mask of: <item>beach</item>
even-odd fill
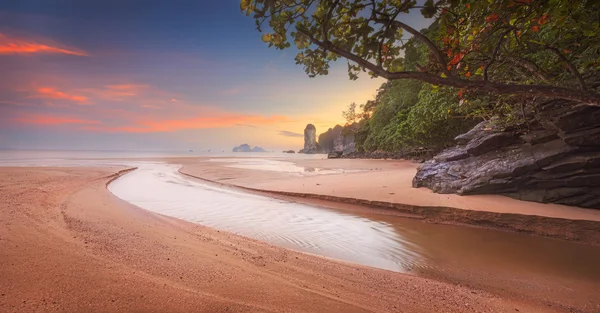
[[[437,194],[425,188],[413,188],[411,184],[419,164],[411,161],[401,160],[379,160],[331,159],[321,158],[306,160],[294,160],[293,163],[309,172],[314,170],[325,171],[335,169],[343,169],[343,171],[326,175],[293,175],[283,172],[265,170],[261,171],[237,167],[231,167],[227,159],[216,159],[190,162],[183,161],[184,166],[180,169],[181,173],[213,182],[236,186],[252,191],[264,191],[269,193],[307,198],[330,200],[344,203],[383,208],[393,208],[395,212],[433,222],[460,224],[510,230],[595,244],[600,244],[600,211],[559,205],[522,201],[498,195],[476,195],[462,196],[451,194]],[[284,158],[278,162],[287,162]]]
[[[0,312],[52,312],[75,311],[110,312],[177,312],[188,311],[211,312],[565,312],[573,311],[592,312],[598,309],[597,303],[590,303],[589,295],[596,290],[582,290],[582,297],[565,300],[539,296],[545,287],[534,281],[531,292],[515,294],[428,277],[405,274],[307,254],[145,210],[119,199],[106,189],[108,183],[132,169],[124,166],[96,167],[0,167],[0,247]],[[345,169],[340,173],[306,176],[272,171],[243,169],[225,166],[221,163],[199,158],[166,159],[166,161],[183,165],[181,172],[217,182],[257,189],[328,195],[361,197],[357,190],[375,185],[365,176],[386,173],[386,190],[376,194],[369,191],[362,193],[380,200],[400,195],[403,191],[392,184],[396,167],[409,166],[405,163],[362,161],[324,164],[329,160],[297,160],[294,164],[305,167]],[[594,221],[596,212],[563,209],[560,217]],[[352,176],[361,178],[344,187],[338,178]],[[434,195],[426,198],[416,197],[424,201],[436,201],[449,195]],[[580,285],[596,289],[597,284]],[[378,170],[366,171],[368,166]]]

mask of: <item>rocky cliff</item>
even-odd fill
[[[470,131],[456,138],[457,146],[443,151],[431,160],[421,165],[413,181],[413,187],[427,187],[438,193],[479,194],[503,194],[522,200],[557,203],[583,207],[600,209],[600,108],[563,101],[551,101],[540,106],[534,113],[532,125],[528,125],[529,131],[523,133],[516,131],[504,131],[496,128],[493,120],[480,123]]]
[[[298,152],[301,153],[313,154],[319,152],[319,147],[316,140],[316,127],[312,124],[308,124],[305,129],[304,132],[304,148]]]
[[[329,153],[335,151],[335,144],[339,137],[341,137],[342,130],[342,126],[338,125],[334,127],[329,129],[325,132],[319,135],[318,142],[321,148],[323,153]]]
[[[355,151],[355,139],[354,132],[358,126],[356,123],[355,124],[348,126],[343,127],[339,125],[337,125],[319,136],[319,144],[322,150],[322,152],[331,154],[338,157],[347,155]]]

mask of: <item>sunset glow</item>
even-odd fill
[[[56,46],[30,41],[24,39],[8,37],[7,35],[0,33],[0,55],[5,54],[31,54],[42,53],[65,54],[79,56],[85,56],[89,55],[85,52],[80,50],[65,48],[61,48]]]
[[[77,95],[70,95],[64,92],[59,91],[54,88],[50,87],[42,87],[37,89],[38,94],[32,97],[46,98],[53,99],[66,100],[74,102],[80,104],[88,104],[88,98],[83,96]]]
[[[363,103],[373,96],[383,80],[362,78],[357,81],[348,81],[345,63],[333,64],[328,76],[311,79],[293,61],[293,53],[284,53],[265,47],[255,29],[246,25],[248,21],[239,11],[239,2],[231,0],[208,5],[191,3],[185,6],[171,6],[141,14],[144,9],[117,12],[103,2],[77,2],[68,7],[58,5],[44,14],[30,12],[26,6],[0,8],[4,18],[0,20],[0,66],[3,72],[0,78],[0,131],[4,136],[0,148],[9,147],[86,149],[92,142],[95,148],[114,149],[129,149],[133,143],[137,149],[180,150],[208,148],[227,150],[244,143],[275,149],[300,149],[303,144],[303,130],[308,123],[315,124],[318,134],[344,121],[341,112],[351,102]],[[213,32],[198,30],[220,28],[227,36],[215,36]],[[22,23],[24,16],[30,16],[30,22]],[[110,14],[109,24],[102,14]]]

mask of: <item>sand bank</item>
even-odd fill
[[[298,197],[320,199],[367,206],[375,208],[392,208],[396,213],[437,223],[452,223],[516,231],[600,245],[600,210],[585,209],[560,205],[528,202],[497,195],[478,195],[462,196],[447,194],[436,194],[425,188],[413,188],[411,183],[418,165],[410,161],[396,160],[323,159],[303,160],[285,160],[307,169],[307,175],[283,172],[255,170],[231,167],[229,162],[218,162],[218,159],[201,159],[197,160],[176,160],[186,165],[179,172],[192,176],[218,183],[241,187],[247,189]],[[313,175],[312,169],[331,169],[344,170],[339,173],[320,175]]]
[[[127,312],[133,311],[180,312],[184,311],[217,312],[510,312],[561,312],[567,309],[542,303],[532,299],[511,299],[468,288],[402,274],[334,261],[271,246],[267,244],[145,211],[121,201],[107,191],[105,185],[121,168],[0,168],[0,312],[64,311]]]

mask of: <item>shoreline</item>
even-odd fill
[[[546,312],[593,311],[584,299],[564,302],[551,296],[539,297],[531,292],[517,294],[501,289],[486,291],[480,287],[434,277],[415,276],[373,268],[278,247],[259,241],[148,211],[119,199],[106,188],[110,182],[136,169],[119,167],[101,168],[22,168],[0,168],[0,211],[8,227],[0,228],[0,244],[7,248],[0,251],[0,311],[78,311],[85,310],[123,312],[133,311],[274,312],[288,311],[301,312],[429,312],[434,311],[455,312],[474,311],[497,312]],[[545,292],[542,285],[536,285],[536,293]]]
[[[122,312],[136,311],[271,312],[291,311],[298,312],[326,311],[331,312],[429,312],[433,311],[461,312],[465,309],[492,312],[510,312],[516,309],[529,312],[567,312],[566,307],[558,306],[548,307],[543,300],[494,295],[487,292],[428,279],[324,258],[273,246],[262,242],[150,212],[125,202],[108,191],[107,183],[132,170],[120,168],[22,168],[1,168],[0,212],[7,227],[0,228],[0,242],[3,246],[0,252],[0,311],[22,312],[37,311],[55,312],[84,310]]]
[[[379,214],[388,214],[421,220],[430,223],[459,225],[469,227],[475,227],[521,233],[583,243],[597,246],[600,245],[600,221],[592,220],[561,218],[529,214],[509,213],[467,209],[445,206],[417,205],[386,201],[377,201],[360,198],[337,196],[324,193],[313,193],[262,188],[255,188],[248,184],[231,183],[232,177],[222,181],[201,176],[195,172],[200,172],[190,164],[182,164],[178,171],[183,175],[221,186],[236,188],[249,192],[272,196],[290,197],[301,202],[316,200],[363,207],[368,211],[377,210]],[[525,202],[526,206],[531,202]],[[513,201],[522,201],[511,199]]]

